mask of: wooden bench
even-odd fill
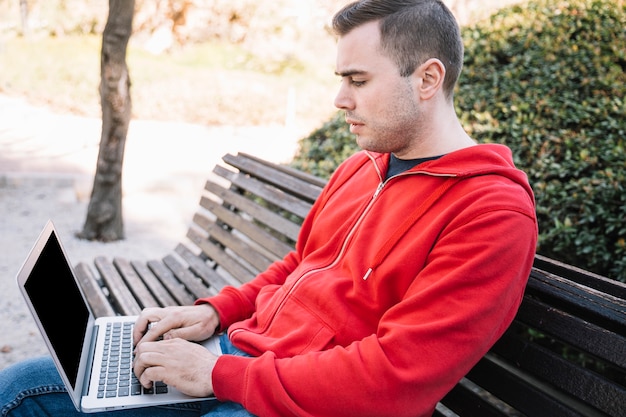
[[[626,285],[537,255],[521,309],[510,329],[482,360],[438,405],[435,416],[550,416],[626,416]],[[250,279],[293,248],[302,220],[321,191],[326,181],[293,169],[273,164],[245,154],[223,156],[224,166],[216,166],[212,178],[207,181],[198,211],[187,234],[187,241],[178,245],[173,252],[160,259],[143,262],[97,257],[93,265],[77,264],[76,271],[96,315],[137,314],[143,307],[190,304],[198,297],[216,293],[225,285],[238,285]]]

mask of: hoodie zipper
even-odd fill
[[[435,174],[425,171],[407,172],[396,175],[384,180],[382,174],[373,160],[375,169],[378,175],[380,181],[369,202],[357,220],[352,227],[344,240],[340,251],[336,257],[331,263],[324,267],[312,269],[306,272],[300,276],[283,297],[265,326],[262,331],[263,332],[272,324],[275,317],[298,287],[307,277],[316,273],[329,270],[336,266],[343,257],[347,249],[348,243],[374,204],[376,200],[387,184],[393,179],[403,176],[416,175],[421,174],[439,177],[447,177],[454,178],[455,174]],[[362,279],[366,281],[377,265],[369,267]],[[235,329],[230,332],[230,338],[238,333],[247,331],[243,329]]]

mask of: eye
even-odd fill
[[[350,78],[350,84],[356,87],[360,87],[364,85],[365,85],[366,81],[362,80],[357,80],[353,78]]]

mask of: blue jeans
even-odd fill
[[[76,410],[67,392],[51,358],[43,357],[24,361],[0,371],[0,417],[22,417],[61,416],[68,417],[85,415],[86,416],[101,417],[106,413],[96,413],[82,414]],[[115,411],[115,416],[124,417],[193,417],[203,416],[212,417],[248,417],[253,416],[239,404],[230,402],[223,403],[216,400],[206,400],[190,403]],[[220,344],[223,354],[250,356],[233,346],[226,335],[221,335]]]

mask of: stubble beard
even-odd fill
[[[422,129],[421,113],[415,101],[410,101],[405,99],[392,109],[376,121],[367,121],[357,115],[346,113],[346,117],[354,121],[358,121],[363,123],[363,134],[355,134],[357,145],[362,149],[374,152],[383,153],[393,153],[397,155],[401,155],[411,147],[415,146],[419,140]]]

